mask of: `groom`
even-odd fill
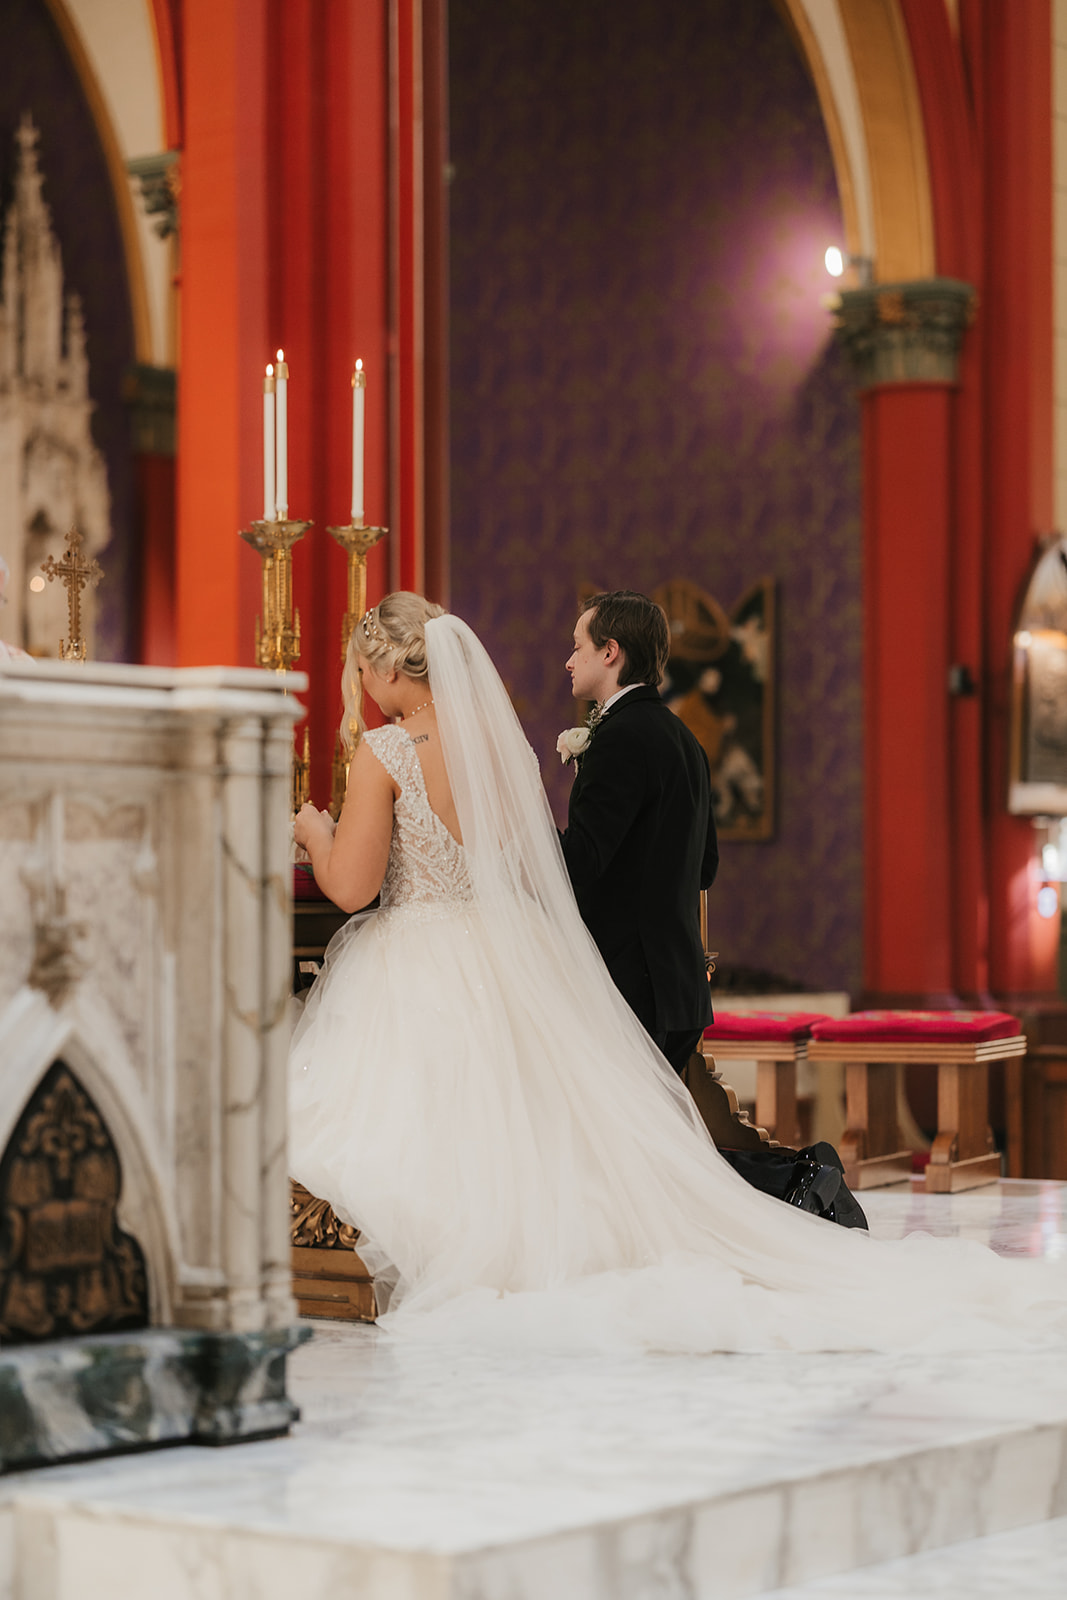
[[[669,655],[669,632],[663,610],[643,594],[619,590],[587,600],[575,626],[573,652],[567,663],[575,699],[597,701],[600,712],[589,742],[578,760],[562,847],[579,909],[617,986],[666,1059],[681,1073],[712,1016],[699,921],[699,891],[712,883],[719,863],[707,759],[696,739],[660,698],[658,689]]]

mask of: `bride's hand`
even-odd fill
[[[305,803],[294,820],[293,835],[297,845],[309,850],[311,841],[317,836],[331,842],[337,825],[327,812],[319,810],[309,803]]]

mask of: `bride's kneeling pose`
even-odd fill
[[[295,1033],[291,1053],[291,1172],[361,1232],[359,1251],[374,1273],[386,1326],[397,1332],[698,1351],[996,1346],[1067,1335],[1067,1275],[1054,1263],[1001,1260],[978,1244],[920,1236],[883,1244],[784,1206],[748,1187],[718,1155],[685,1088],[622,1000],[578,914],[535,759],[489,656],[466,624],[414,594],[388,596],[356,624],[345,670],[346,732],[358,717],[359,682],[393,723],[365,734],[353,753],[346,800],[335,832],[327,816],[305,806],[295,825],[322,889],[342,908],[355,911],[381,893],[381,910],[353,918],[333,942]]]

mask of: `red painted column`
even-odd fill
[[[865,986],[872,999],[946,1001],[952,989],[952,943],[947,671],[949,664],[949,535],[951,511],[951,389],[946,383],[878,384],[863,393],[865,576],[865,700],[866,778]]]
[[[164,135],[167,149],[179,149],[183,142],[182,90],[182,47],[181,0],[151,0],[151,13],[154,30],[164,110]]]
[[[987,710],[991,987],[1003,997],[1053,994],[1057,986],[1058,918],[1042,920],[1036,910],[1036,843],[1031,823],[1006,811],[1009,722],[1009,664],[1014,613],[1036,539],[1053,527],[1053,424],[1051,18],[1048,0],[1009,6],[988,1],[980,6],[968,2],[962,14],[972,73],[982,105],[986,268],[983,290],[985,333],[985,490],[988,542],[985,570],[985,629],[988,646],[989,705]]]
[[[447,390],[447,8],[444,0],[390,0],[390,192],[392,225],[390,242],[391,468],[391,585],[427,593],[447,603],[449,496]]]
[[[392,587],[422,591],[425,586],[424,542],[425,522],[425,394],[423,0],[390,0],[391,246],[390,350],[392,375],[390,516],[392,529],[390,580]]]
[[[388,234],[386,33],[384,7],[352,7],[340,0],[272,0],[270,42],[271,277],[269,295],[271,341],[284,350],[289,364],[290,513],[314,524],[293,552],[294,598],[302,623],[300,668],[309,673],[308,705],[314,800],[324,806],[329,800],[331,762],[342,709],[340,640],[347,596],[346,557],[327,529],[350,521],[352,444],[352,371],[358,356],[367,374],[364,497],[367,521],[382,526],[386,520],[389,378],[386,349],[386,255]],[[372,600],[383,594],[388,545],[371,552],[367,591]]]
[[[262,368],[267,323],[266,0],[233,0],[221,9],[211,0],[183,0],[185,138],[182,201],[182,288],[178,439],[177,657],[179,664],[249,664],[259,576],[258,558],[238,538],[239,529],[262,512],[262,405],[256,375]]]
[[[954,489],[950,541],[950,651],[952,662],[968,671],[975,692],[956,695],[949,702],[950,775],[949,779],[952,934],[952,985],[959,996],[972,1002],[987,998],[989,986],[989,911],[987,869],[983,692],[986,681],[983,625],[985,525],[985,499],[983,487],[984,435],[983,196],[979,155],[981,122],[973,98],[975,89],[946,6],[926,4],[926,0],[901,0],[923,112],[933,207],[938,273],[972,284],[978,290],[978,314],[960,353],[958,389],[953,402],[952,469]]]
[[[142,606],[140,623],[139,660],[145,664],[171,666],[176,664],[174,597],[176,537],[175,500],[175,458],[160,454],[139,453],[136,460],[138,524],[141,536],[141,580]]]
[[[447,606],[450,592],[449,548],[450,544],[449,395],[448,349],[449,345],[447,60],[447,8],[444,0],[423,0],[424,202],[424,238],[425,458],[424,481],[425,505],[425,585],[428,596]]]
[[[313,796],[323,805],[329,796],[329,770],[340,713],[341,625],[346,603],[346,559],[326,529],[349,521],[351,502],[351,376],[357,356],[366,370],[365,511],[368,522],[390,526],[389,538],[368,559],[368,592],[372,602],[390,586],[424,587],[427,510],[425,457],[428,432],[435,441],[435,505],[444,503],[444,212],[439,203],[435,223],[434,404],[427,422],[424,298],[427,260],[422,174],[427,133],[422,98],[426,60],[435,63],[432,126],[439,169],[444,136],[444,14],[441,0],[391,0],[352,6],[348,0],[239,0],[219,15],[203,0],[191,0],[183,14],[185,148],[178,578],[178,659],[250,662],[259,590],[259,560],[237,537],[240,528],[262,513],[261,380],[265,363],[282,347],[289,365],[289,503],[291,516],[314,523],[293,554],[294,599],[303,625],[298,667],[308,672]],[[443,589],[446,549],[439,510],[435,522],[435,585]],[[423,32],[424,4],[432,23],[428,44]]]

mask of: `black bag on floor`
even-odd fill
[[[867,1229],[867,1220],[861,1208],[844,1181],[842,1162],[831,1144],[823,1141],[799,1150],[777,1147],[748,1150],[720,1148],[720,1153],[744,1180],[761,1192],[813,1214],[847,1227]]]

